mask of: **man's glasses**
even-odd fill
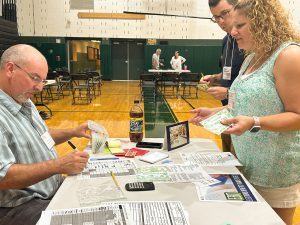
[[[25,70],[21,67],[15,63],[14,63],[17,68],[21,70],[29,76],[33,82],[38,83],[36,84],[43,83],[41,84],[45,85],[47,84],[47,80],[45,80],[41,79],[39,75],[34,73],[30,73]]]
[[[220,13],[221,14],[217,16],[213,16],[211,19],[212,22],[217,23],[222,19],[224,20],[225,17],[229,15],[229,14],[232,9],[232,8],[230,9],[224,10]]]

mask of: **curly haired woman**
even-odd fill
[[[231,86],[229,93],[229,109],[234,118],[222,121],[223,124],[232,125],[224,132],[232,135],[233,143],[237,156],[244,166],[242,172],[283,220],[288,225],[292,224],[295,208],[300,202],[300,44],[300,38],[289,22],[288,16],[278,0],[241,0],[234,8],[233,15],[233,27],[231,34],[237,41],[239,48],[244,49],[248,55],[241,68],[239,75]],[[193,111],[196,115],[190,122],[197,123],[219,109],[200,108]]]

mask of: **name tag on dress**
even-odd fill
[[[230,91],[229,89],[228,98],[228,107],[230,110],[234,110],[235,108],[235,93],[234,91]]]
[[[41,137],[48,148],[49,150],[52,149],[55,144],[54,140],[53,139],[47,130],[45,133],[41,135]]]
[[[226,80],[231,80],[231,75],[232,67],[223,67],[223,79]]]

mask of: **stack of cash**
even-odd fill
[[[100,151],[104,150],[105,143],[107,140],[109,136],[108,133],[105,128],[101,125],[93,121],[88,121],[88,126],[91,131],[91,136],[92,152],[95,153],[102,152]]]

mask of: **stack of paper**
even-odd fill
[[[125,155],[125,151],[122,149],[120,140],[108,140],[106,146],[106,147],[103,153],[108,153],[112,154],[116,156],[123,156]]]

